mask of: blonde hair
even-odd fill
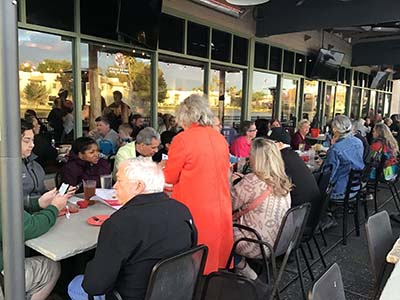
[[[393,136],[389,128],[386,124],[382,123],[377,123],[374,128],[374,129],[378,136],[378,139],[380,139],[388,146],[396,157],[399,152],[399,148],[398,144],[396,140]]]
[[[254,174],[272,188],[272,193],[276,196],[280,197],[285,196],[289,193],[292,188],[292,184],[284,169],[284,163],[280,152],[276,144],[272,141],[262,138],[257,138],[253,140],[250,155],[252,159],[252,170]]]
[[[309,120],[305,119],[301,119],[303,120],[300,120],[297,126],[297,130],[298,130],[306,124],[309,125],[311,124]]]
[[[178,106],[176,114],[176,120],[181,126],[188,127],[192,124],[197,124],[201,126],[212,126],[214,116],[209,106],[207,99],[200,95],[196,94],[192,94],[192,95],[188,97]]]

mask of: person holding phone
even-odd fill
[[[65,195],[60,195],[56,188],[40,196],[40,190],[36,188],[43,186],[40,175],[44,173],[39,164],[33,160],[29,160],[34,145],[33,140],[34,138],[33,125],[25,120],[21,120],[21,145],[23,164],[23,184],[24,196],[30,199],[30,211],[35,213],[33,215],[25,209],[23,214],[24,236],[25,240],[27,240],[41,236],[49,230],[56,222],[59,211],[63,209],[66,205],[68,198],[74,194],[75,188],[70,188]],[[25,286],[27,299],[36,300],[45,299],[49,296],[55,285],[60,275],[60,264],[42,256],[25,258]],[[0,235],[0,271],[3,270],[2,242],[2,238]],[[28,189],[26,184],[30,184],[32,191],[36,193],[30,197],[30,193],[26,192]],[[0,231],[2,226],[1,211],[0,213]],[[2,294],[0,288],[0,299],[2,299]]]

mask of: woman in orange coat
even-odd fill
[[[184,203],[190,210],[193,216],[195,224],[198,230],[198,243],[207,245],[209,250],[205,274],[212,272],[225,267],[233,243],[232,210],[228,178],[229,174],[229,150],[228,145],[223,136],[211,127],[213,116],[206,99],[198,95],[191,95],[182,102],[177,111],[177,120],[179,125],[183,127],[184,131],[175,136],[170,147],[168,160],[165,169],[165,176],[166,182],[173,185],[172,198]]]

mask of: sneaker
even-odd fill
[[[256,272],[251,268],[247,262],[245,262],[245,266],[242,268],[235,266],[234,270],[235,274],[237,274],[244,277],[248,278],[252,280],[256,280],[258,276]]]
[[[331,228],[338,226],[338,224],[334,217],[331,215],[326,215],[322,220],[321,218],[320,224],[320,228],[324,231]]]

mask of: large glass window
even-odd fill
[[[176,17],[165,14],[162,14],[160,23],[159,46],[160,49],[182,53],[183,53],[184,37],[184,24],[185,26],[184,20]]]
[[[297,94],[298,80],[285,78],[282,80],[281,97],[281,111],[280,118],[282,123],[288,126],[293,126],[296,122],[296,110]]]
[[[121,116],[121,122],[128,122],[128,115],[131,113],[141,113],[149,123],[151,104],[151,68],[150,57],[148,53],[134,50],[128,51],[118,50],[108,47],[84,43],[81,45],[82,59],[81,63],[83,76],[82,75],[83,113],[83,118],[87,127],[89,122],[93,127],[95,118],[104,112],[104,108],[114,102],[113,92],[118,91],[122,93],[122,100],[130,107],[130,111],[123,112],[117,109],[113,109],[113,113],[118,117]],[[163,101],[166,95],[166,84],[160,71],[158,91],[159,101]],[[92,104],[96,101],[96,105]]]
[[[211,106],[215,114],[223,118],[224,125],[233,126],[240,122],[240,117],[242,102],[242,90],[243,72],[240,70],[224,69],[223,67],[213,66],[210,79],[209,96]],[[225,91],[222,94],[221,91]]]
[[[256,42],[255,45],[255,52],[254,67],[256,68],[267,69],[268,65],[269,50],[269,46],[265,44]]]
[[[233,41],[233,55],[232,62],[236,64],[245,65],[247,65],[248,55],[248,39],[242,38],[243,37],[234,36]]]
[[[159,97],[158,108],[158,113],[175,115],[177,106],[187,97],[194,93],[203,93],[204,89],[203,84],[204,76],[204,72],[203,68],[199,66],[190,65],[185,61],[179,62],[174,62],[166,57],[164,58],[160,58],[159,67],[159,80],[161,75],[166,85],[166,93],[163,97]],[[218,100],[216,104],[218,106]]]
[[[274,74],[267,73],[261,72],[253,72],[253,91],[251,101],[251,119],[264,118],[272,119],[273,115],[273,109],[277,94],[277,82],[278,76]]]
[[[359,116],[360,111],[361,93],[361,89],[359,88],[353,88],[353,93],[352,97],[350,114],[352,117],[357,119]]]
[[[208,48],[209,46],[209,27],[198,24],[192,22],[188,22],[187,29],[187,54],[207,58],[209,54]]]
[[[303,118],[306,118],[311,121],[317,113],[318,88],[318,81],[305,80],[304,83],[304,88],[303,109]]]
[[[389,117],[390,111],[391,101],[392,95],[390,94],[385,94],[385,98],[384,109],[383,116],[385,117]]]
[[[213,28],[212,32],[211,55],[212,59],[222,61],[228,62],[230,61],[231,47],[231,34],[229,33],[214,29]]]
[[[275,47],[270,47],[270,51],[269,66],[270,70],[275,71],[281,72],[282,64],[282,54],[283,50],[281,48]]]
[[[67,100],[73,100],[72,65],[72,42],[65,38],[60,36],[19,29],[18,33],[19,43],[19,80],[21,117],[27,109],[35,110],[39,118],[45,123],[47,123],[46,119],[53,107],[57,106],[63,110],[63,116],[70,112],[68,110],[73,108]],[[56,138],[57,142],[61,141],[62,127]],[[61,97],[59,93],[61,89],[65,90]],[[67,128],[71,128],[70,123]],[[61,124],[64,121],[59,120]],[[51,130],[55,129],[48,127]]]

